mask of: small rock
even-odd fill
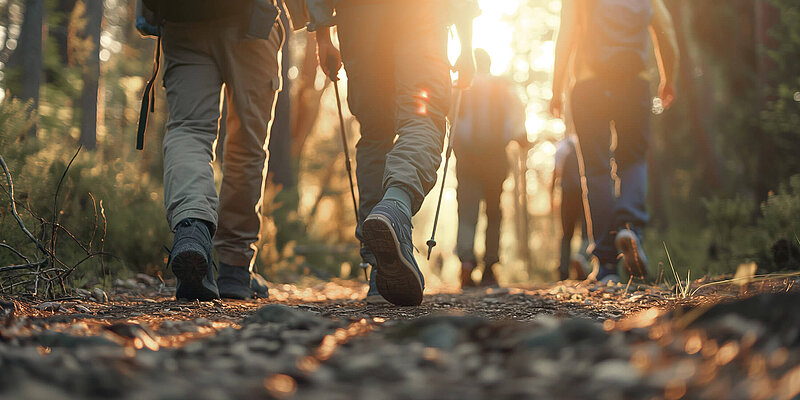
[[[84,298],[88,298],[91,296],[91,292],[88,290],[81,288],[76,288],[75,291],[77,295]]]
[[[140,282],[150,286],[154,286],[159,282],[156,278],[146,274],[140,273],[136,273],[135,275],[135,279]]]
[[[456,327],[451,324],[443,323],[436,323],[438,324],[431,325],[423,329],[420,335],[420,338],[425,345],[432,348],[451,349],[461,340],[461,333]]]
[[[14,314],[16,310],[16,306],[14,302],[9,302],[0,300],[0,317],[8,317],[13,318]]]
[[[307,327],[316,326],[328,322],[308,312],[300,310],[280,304],[271,304],[258,309],[255,313],[244,320],[244,324],[255,323],[284,323],[294,327]]]
[[[39,344],[46,347],[64,347],[71,348],[81,346],[117,346],[118,344],[101,336],[76,336],[63,333],[47,331],[37,337]]]
[[[78,304],[73,307],[76,311],[77,311],[81,313],[91,313],[91,311],[86,307],[82,305]]]
[[[135,323],[130,324],[124,323],[116,323],[104,328],[126,339],[139,340],[142,346],[154,351],[159,350],[159,345],[157,339],[157,335],[150,330],[147,326]]]
[[[133,279],[125,279],[127,280],[116,279],[114,283],[114,286],[120,287],[128,289],[139,289],[139,287],[137,281]]]
[[[608,360],[599,363],[594,367],[595,373],[593,379],[599,382],[612,385],[619,388],[629,388],[637,385],[641,377],[641,373],[628,362],[620,360]]]
[[[37,309],[43,311],[58,311],[61,306],[61,304],[57,302],[45,302],[36,306]]]
[[[103,304],[108,302],[108,297],[107,295],[102,289],[98,288],[94,288],[92,291],[92,298],[97,302]]]

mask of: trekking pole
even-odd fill
[[[430,260],[432,248],[436,246],[435,236],[436,232],[440,209],[444,191],[450,156],[453,148],[453,141],[456,125],[457,127],[458,116],[460,111],[461,101],[464,89],[462,88],[457,88],[454,112],[448,135],[447,147],[445,157],[445,161],[441,186],[436,209],[432,231],[431,238],[426,242],[428,249],[427,259]]]
[[[338,71],[338,60],[334,57],[330,56],[326,61],[330,75],[329,78],[333,83],[335,92],[342,143],[344,149],[346,170],[348,175],[349,183],[356,221],[357,225],[359,222],[359,214],[352,174],[352,168],[349,154],[349,150],[346,137],[346,133],[338,85],[338,78],[336,74]],[[362,262],[360,266],[364,271],[366,280],[369,280],[367,269],[368,264]]]
[[[348,147],[341,103],[338,85],[338,77],[336,76],[338,60],[334,57],[328,57],[327,62],[330,74],[329,79],[333,82],[335,93],[338,112],[338,116],[340,124],[340,130],[342,143],[344,151],[346,169],[348,176],[356,220],[357,224],[359,219],[358,205],[357,204],[354,185],[353,181],[352,170]]]

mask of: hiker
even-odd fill
[[[166,134],[163,140],[164,166],[164,191],[167,221],[175,236],[168,263],[178,280],[175,298],[205,301],[220,298],[245,299],[268,296],[267,282],[253,270],[261,222],[260,207],[265,176],[266,151],[276,95],[281,88],[280,49],[285,35],[273,0],[234,0],[223,2],[212,0],[144,0],[145,6],[158,17],[165,66],[163,79],[169,111]],[[221,190],[218,197],[211,165],[218,133],[218,122],[226,124]],[[220,122],[220,95],[223,84],[228,106],[227,120]],[[219,274],[215,281],[212,245],[219,258]]]
[[[678,53],[675,34],[670,15],[662,0],[564,0],[562,4],[561,26],[556,45],[553,90],[550,111],[553,116],[561,118],[568,81],[575,79],[570,94],[573,118],[581,149],[587,183],[591,233],[595,239],[593,253],[600,267],[591,275],[600,282],[618,281],[618,253],[622,253],[623,262],[631,277],[645,277],[647,273],[647,259],[642,247],[642,231],[648,219],[645,203],[647,167],[646,160],[651,105],[647,70],[648,31],[652,39],[661,79],[658,94],[664,108],[669,108],[675,98],[674,86]],[[613,132],[616,136],[616,147],[613,152],[620,189],[617,195],[612,184],[610,144]]]
[[[475,55],[477,75],[471,88],[464,94],[454,141],[454,149],[457,159],[456,168],[457,176],[458,228],[456,252],[461,262],[460,284],[462,288],[479,286],[473,281],[472,274],[478,263],[474,248],[476,229],[481,201],[484,201],[487,220],[483,269],[480,286],[497,286],[494,267],[499,261],[499,246],[502,215],[500,205],[503,183],[508,175],[508,160],[505,147],[512,140],[527,144],[524,122],[524,107],[513,91],[510,83],[505,79],[490,75],[491,60],[489,54],[483,49],[475,49]]]
[[[415,0],[411,1],[307,0],[310,18],[309,31],[316,31],[319,60],[325,74],[334,79],[342,60],[348,77],[348,106],[361,125],[361,136],[356,145],[356,174],[358,183],[360,212],[356,236],[362,242],[361,254],[364,261],[372,266],[368,301],[377,301],[382,297],[395,305],[419,305],[423,299],[424,279],[413,254],[411,217],[419,210],[425,196],[434,186],[441,157],[451,96],[450,65],[447,56],[448,26],[454,23],[461,43],[461,54],[454,67],[458,74],[458,87],[468,87],[474,74],[472,47],[472,19],[480,13],[475,0]],[[330,26],[337,24],[341,52],[332,44]]]
[[[575,279],[586,279],[586,260],[583,255],[587,246],[587,231],[584,217],[583,198],[577,152],[577,140],[574,135],[570,134],[556,144],[555,162],[551,188],[551,209],[555,210],[555,200],[556,186],[560,189],[561,196],[559,210],[562,232],[560,246],[560,256],[558,269],[559,275],[559,280],[565,280],[570,278],[570,270],[574,272]],[[576,225],[580,225],[582,242],[581,249],[578,253],[573,253],[571,244],[575,231]]]

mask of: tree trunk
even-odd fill
[[[58,0],[55,5],[53,14],[48,15],[48,33],[51,36],[56,47],[56,51],[61,65],[67,65],[69,62],[69,25],[71,21],[70,16],[74,9],[77,2],[76,0]]]
[[[276,248],[281,249],[289,242],[305,234],[305,226],[300,220],[291,217],[297,210],[299,203],[299,194],[297,184],[297,164],[292,153],[292,113],[291,84],[288,75],[291,64],[291,56],[289,44],[290,33],[287,33],[285,42],[282,48],[281,72],[283,87],[277,98],[274,119],[271,128],[269,147],[268,178],[272,184],[266,187],[278,188],[279,192],[275,194],[272,215],[275,224],[279,227],[275,237]],[[287,13],[283,10],[281,18],[286,30],[290,31],[290,24],[287,17]],[[271,197],[264,195],[265,200]]]
[[[321,89],[315,88],[318,64],[315,48],[316,44],[313,33],[306,33],[306,40],[305,53],[299,69],[299,75],[296,81],[297,87],[295,99],[293,103],[291,131],[292,135],[291,152],[293,159],[297,160],[301,154],[306,140],[310,134],[318,118],[321,104],[321,98],[326,88],[331,84],[326,78],[325,83]]]
[[[92,150],[97,147],[96,138],[98,116],[97,111],[98,93],[100,73],[100,38],[103,13],[103,0],[82,0],[85,6],[83,17],[85,25],[81,31],[82,38],[88,46],[85,57],[81,62],[83,86],[80,103],[81,111],[81,133],[79,142],[84,148]]]
[[[699,101],[696,87],[699,82],[694,77],[693,71],[696,64],[692,57],[692,53],[687,40],[688,34],[685,21],[687,17],[686,0],[677,4],[671,11],[673,17],[676,34],[681,57],[679,63],[680,83],[679,88],[687,103],[687,112],[689,116],[689,123],[695,139],[697,152],[702,166],[704,187],[711,190],[719,188],[720,184],[719,162],[714,150],[713,139],[700,116],[709,115],[709,110]]]
[[[293,187],[295,183],[291,150],[292,141],[291,118],[290,82],[288,76],[291,61],[288,34],[282,48],[281,72],[283,84],[283,89],[278,95],[274,118],[271,130],[269,148],[268,176],[273,183],[285,189]],[[281,14],[281,20],[288,31],[290,26],[285,10]]]
[[[8,63],[8,67],[18,73],[18,79],[15,85],[9,85],[9,91],[12,96],[23,100],[32,102],[32,116],[38,112],[39,94],[41,84],[43,64],[43,36],[44,0],[27,0],[24,18],[16,50],[12,54]],[[37,127],[35,123],[27,135],[36,136]]]
[[[758,80],[758,110],[764,110],[768,102],[775,99],[769,97],[772,91],[768,89],[775,84],[770,78],[775,68],[774,63],[767,54],[767,50],[774,48],[777,44],[769,35],[769,31],[779,20],[776,9],[766,0],[756,0],[754,4],[756,53],[756,64]],[[772,137],[757,131],[758,143],[758,178],[755,185],[756,197],[758,204],[766,200],[770,191],[776,189],[775,174],[773,168],[775,162],[774,155],[774,143]]]

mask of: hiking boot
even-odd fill
[[[370,266],[369,281],[368,283],[369,287],[365,300],[367,304],[377,305],[380,304],[388,304],[389,302],[382,296],[378,290],[376,283],[377,268],[374,266]]]
[[[576,280],[583,280],[587,279],[588,275],[591,271],[591,268],[587,262],[586,258],[579,254],[577,254],[572,256],[570,263],[570,268],[574,274]]]
[[[481,280],[480,285],[482,287],[499,287],[499,284],[494,273],[494,265],[497,264],[492,264],[485,267]]]
[[[473,281],[472,277],[472,273],[477,264],[473,261],[467,261],[463,262],[462,261],[460,279],[461,288],[468,288],[477,287],[477,284]]]
[[[368,291],[365,300],[367,304],[386,304],[388,303],[379,293],[375,282],[376,278],[377,269],[375,266],[377,263],[375,256],[369,249],[369,248],[362,244],[360,251],[362,259],[361,268],[363,268],[366,274],[368,269],[369,269],[367,277],[368,285]]]
[[[380,294],[387,300],[395,305],[412,306],[421,304],[423,298],[424,278],[418,267],[413,255],[412,230],[411,220],[400,208],[397,202],[393,200],[382,200],[373,209],[362,225],[364,242],[376,258],[376,270],[375,283]]]
[[[636,233],[629,229],[625,228],[618,231],[615,240],[615,244],[617,248],[622,254],[624,264],[628,272],[632,277],[639,278],[645,278],[648,273],[646,256],[640,240]]]
[[[617,268],[616,264],[608,264],[606,265],[601,265],[595,278],[598,282],[603,284],[614,283],[619,283],[620,279],[617,272]]]
[[[254,298],[269,298],[267,281],[263,276],[255,272],[250,271],[248,266],[233,266],[220,262],[220,266],[217,281],[219,288],[219,293],[222,298],[242,300],[250,300]]]
[[[209,227],[204,221],[188,218],[178,223],[175,231],[173,246],[168,264],[177,278],[176,299],[208,301],[219,298],[219,292],[213,276],[214,265],[211,253],[211,239],[212,235]]]

